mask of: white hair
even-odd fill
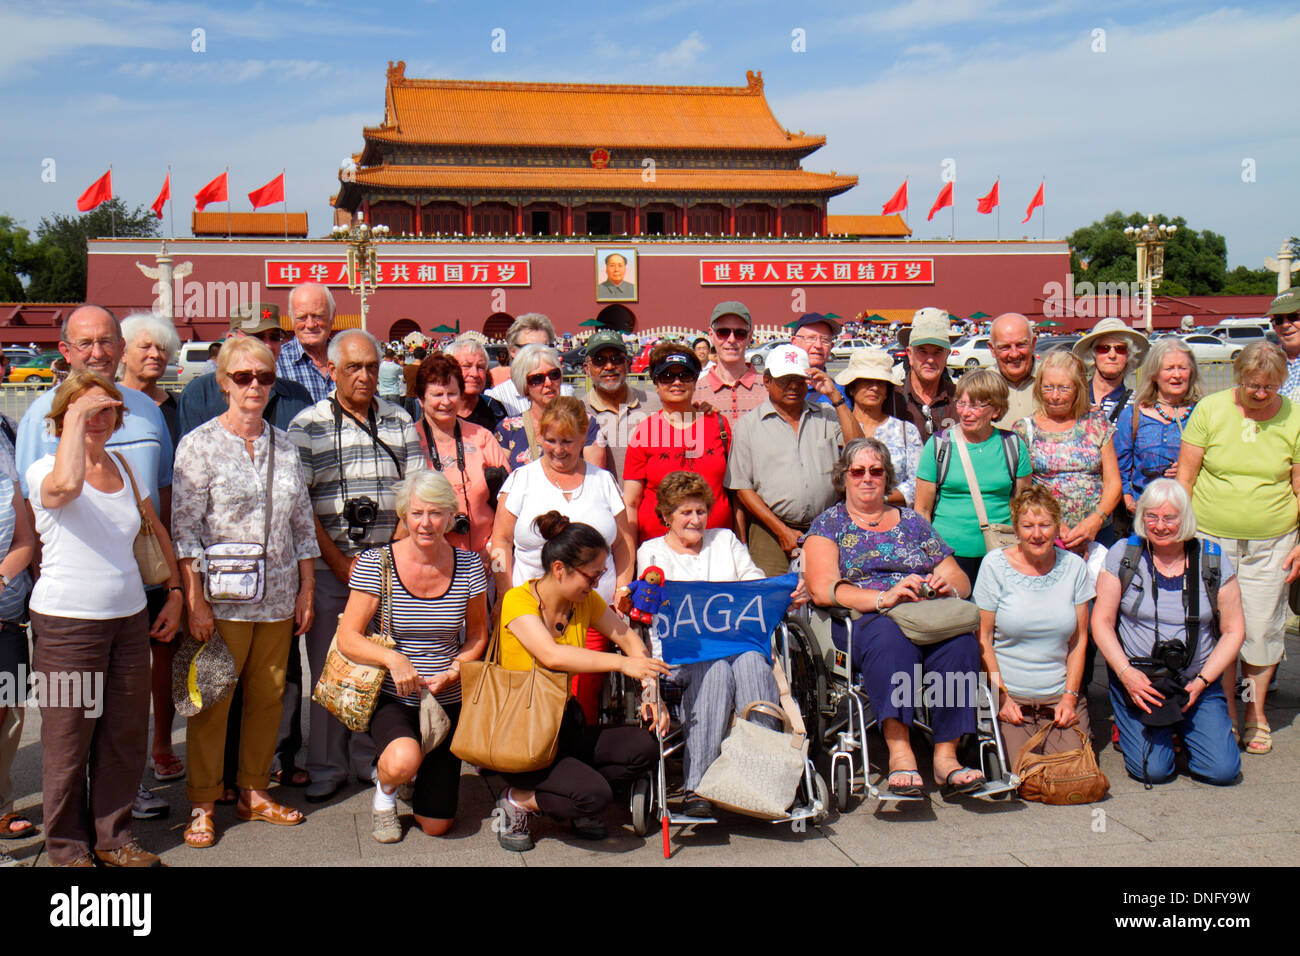
[[[312,289],[316,289],[321,291],[327,301],[330,321],[332,322],[336,313],[336,304],[332,293],[328,286],[314,282],[305,282],[294,287],[291,291],[289,297],[290,312],[292,313],[292,302],[295,295],[301,290]]]
[[[360,328],[344,330],[333,337],[329,343],[327,351],[328,360],[335,365],[339,364],[341,360],[342,345],[347,339],[359,336],[364,338],[374,350],[377,361],[383,358],[383,348],[374,335]]]
[[[400,519],[404,520],[409,511],[411,499],[415,498],[453,513],[460,511],[459,501],[453,488],[448,479],[439,471],[423,468],[413,472],[399,482],[395,489],[395,510]]]
[[[443,352],[454,359],[460,353],[466,351],[473,351],[487,361],[489,357],[482,343],[471,336],[464,335],[455,339]]]
[[[152,342],[165,350],[168,364],[174,364],[178,358],[180,344],[178,334],[173,324],[157,312],[139,312],[127,316],[121,323],[121,333],[126,346],[130,347],[141,334],[147,334]]]
[[[548,344],[554,343],[556,339],[554,328],[550,319],[542,313],[526,313],[517,318],[508,330],[505,339],[509,349],[519,349],[518,341],[521,334],[526,331],[544,331],[548,338]]]
[[[1145,519],[1147,511],[1166,505],[1171,505],[1179,514],[1179,521],[1176,531],[1178,541],[1186,541],[1196,537],[1197,523],[1188,493],[1180,483],[1171,478],[1158,478],[1149,483],[1136,503],[1133,525],[1133,530],[1144,539],[1147,537]]]
[[[510,364],[511,379],[521,398],[527,395],[527,378],[542,362],[548,362],[558,368],[562,367],[560,353],[549,345],[531,344],[521,348]]]

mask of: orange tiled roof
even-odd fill
[[[430,190],[503,190],[541,192],[547,190],[605,190],[629,193],[724,193],[787,192],[827,196],[842,193],[857,184],[857,177],[793,170],[657,169],[654,182],[643,182],[641,169],[551,168],[382,165],[358,170],[355,177],[357,185]]]
[[[827,219],[830,233],[867,236],[910,236],[912,232],[900,215],[842,215],[830,214]]]
[[[224,236],[228,234],[240,236],[284,236],[286,229],[285,214],[281,212],[249,212],[231,213],[228,220],[226,212],[206,212],[192,211],[192,231],[195,236]],[[304,237],[308,235],[308,216],[306,212],[290,212],[287,216],[287,230],[289,236]]]
[[[791,133],[778,124],[765,99],[761,73],[748,72],[746,87],[643,86],[464,81],[405,78],[405,62],[389,63],[384,120],[380,126],[364,128],[365,139],[408,144],[577,147],[619,149],[668,148],[735,148],[810,151],[824,144],[825,137]]]

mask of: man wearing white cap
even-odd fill
[[[738,420],[724,482],[752,516],[748,534],[750,555],[768,576],[786,573],[812,520],[836,501],[830,473],[845,443],[861,435],[861,429],[835,383],[823,372],[811,369],[807,353],[792,344],[772,350],[763,375],[769,397]],[[831,402],[823,404],[805,399],[810,381]]]
[[[1130,328],[1119,318],[1104,318],[1075,344],[1073,350],[1076,356],[1093,368],[1089,386],[1089,399],[1092,410],[1100,411],[1114,424],[1132,393],[1123,383],[1128,370],[1140,364],[1149,344],[1144,336]]]
[[[955,385],[947,373],[946,364],[951,349],[950,322],[948,313],[938,308],[926,307],[915,312],[907,340],[909,371],[902,387],[894,392],[888,412],[892,416],[915,424],[924,442],[934,433],[955,424]]]

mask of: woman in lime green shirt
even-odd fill
[[[1271,343],[1251,343],[1234,360],[1234,388],[1210,395],[1197,405],[1183,432],[1176,478],[1190,493],[1201,536],[1216,540],[1238,573],[1246,622],[1246,637],[1240,653],[1243,676],[1253,685],[1241,737],[1248,754],[1263,755],[1271,750],[1271,729],[1265,716],[1265,697],[1276,666],[1282,657],[1286,615],[1287,584],[1300,576],[1300,547],[1296,547],[1300,481],[1300,407],[1278,393],[1288,374],[1285,353]],[[1235,724],[1235,667],[1224,672],[1224,687]]]

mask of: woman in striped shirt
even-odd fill
[[[388,671],[369,730],[379,754],[372,817],[372,834],[379,843],[397,843],[403,836],[396,809],[397,786],[414,781],[412,804],[416,824],[430,837],[445,834],[453,825],[458,797],[460,762],[449,750],[461,703],[460,664],[480,658],[487,644],[486,574],[476,553],[452,547],[445,539],[459,509],[458,500],[447,478],[439,472],[421,469],[397,485],[396,512],[410,535],[389,545],[364,552],[357,559],[349,583],[352,592],[338,625],[338,650],[354,662],[384,666]],[[422,752],[419,715],[421,695],[426,687],[450,718],[451,730],[439,745],[426,754]],[[386,650],[362,635],[380,632],[383,565],[385,555],[392,565],[390,631],[395,647]]]

